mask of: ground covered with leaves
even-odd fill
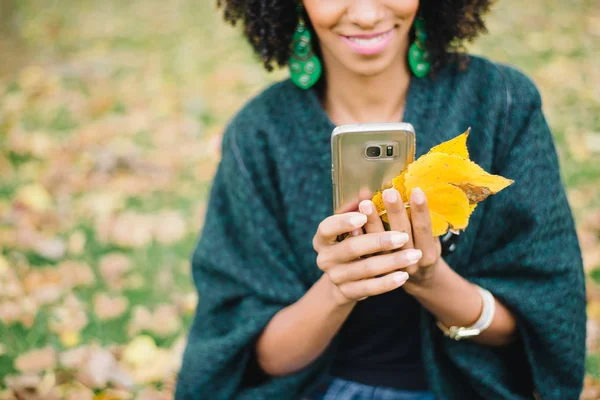
[[[225,123],[246,100],[270,82],[284,77],[285,73],[265,74],[235,30],[224,26],[216,16],[212,1],[175,0],[78,1],[6,0],[0,8],[0,282],[0,399],[26,398],[113,399],[171,399],[188,328],[198,299],[191,280],[189,258],[202,224],[209,184],[219,157],[220,134]],[[546,114],[555,135],[569,196],[577,221],[589,283],[588,370],[584,399],[600,398],[600,285],[600,141],[600,11],[595,0],[535,0],[528,2],[505,0],[496,6],[490,18],[490,34],[472,46],[473,51],[519,67],[535,79],[542,92]]]

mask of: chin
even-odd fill
[[[359,76],[364,77],[374,77],[379,75],[393,66],[394,60],[387,57],[379,59],[373,60],[365,60],[357,62],[350,62],[346,64],[347,68],[352,72]]]

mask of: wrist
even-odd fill
[[[324,273],[318,282],[322,285],[324,294],[327,300],[327,303],[332,305],[335,308],[352,308],[356,304],[356,300],[350,299],[344,296],[340,290],[330,279],[328,274]]]
[[[446,270],[450,268],[446,262],[440,257],[435,264],[427,268],[423,276],[418,279],[413,280],[409,279],[403,286],[404,290],[411,295],[418,298],[424,296],[426,296],[433,291],[437,290],[440,282],[447,271]]]
[[[479,292],[482,300],[481,311],[478,318],[474,323],[463,326],[446,326],[442,321],[438,320],[437,323],[438,327],[443,331],[444,335],[455,340],[477,336],[488,328],[491,324],[494,318],[495,312],[495,300],[493,295],[487,290],[482,288],[477,285],[473,285]]]

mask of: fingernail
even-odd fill
[[[412,250],[407,250],[407,254],[406,254],[408,261],[412,263],[416,262],[421,259],[422,255],[422,251],[417,249],[410,249]]]
[[[424,203],[425,201],[425,196],[423,191],[419,188],[416,188],[412,190],[411,196],[412,200],[415,204],[420,205]]]
[[[399,246],[403,245],[408,242],[409,239],[408,234],[404,233],[393,233],[390,238],[391,241],[394,246]]]
[[[364,201],[359,204],[359,208],[360,212],[366,215],[371,215],[373,208],[370,202],[368,201]]]
[[[403,272],[398,272],[394,274],[393,280],[394,280],[396,284],[400,284],[408,280],[409,276],[407,272],[401,271]]]
[[[390,188],[392,189],[386,189],[383,193],[384,200],[391,203],[398,201],[399,195],[398,197],[398,193],[396,189]]]
[[[350,224],[356,228],[362,227],[366,222],[367,221],[367,217],[364,215],[357,215],[350,218]]]
[[[358,229],[356,229],[351,232],[351,236],[355,237],[356,236],[357,236],[362,232]]]

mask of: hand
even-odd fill
[[[384,190],[383,197],[391,230],[408,233],[409,240],[403,249],[415,249],[420,252],[421,256],[419,260],[405,269],[410,277],[405,287],[408,292],[414,286],[424,286],[432,277],[441,258],[441,245],[439,239],[433,236],[430,215],[425,195],[421,189],[416,188],[411,192],[410,207],[410,218],[398,192],[395,188]],[[364,200],[359,205],[359,209],[367,216],[366,233],[384,232],[384,227],[371,200]]]
[[[364,298],[384,293],[396,289],[404,284],[408,278],[408,274],[403,271],[397,271],[417,262],[419,255],[414,249],[402,251],[397,250],[410,241],[410,236],[403,232],[391,231],[387,232],[382,229],[378,232],[364,235],[355,233],[370,224],[366,215],[358,212],[347,212],[328,217],[321,222],[313,239],[313,247],[318,254],[317,259],[317,265],[329,278],[332,283],[332,291],[337,304],[342,305],[355,302]],[[351,236],[341,242],[337,242],[337,237],[348,232],[355,232]],[[360,258],[381,252],[389,252],[366,258]],[[381,226],[381,221],[377,218]]]

